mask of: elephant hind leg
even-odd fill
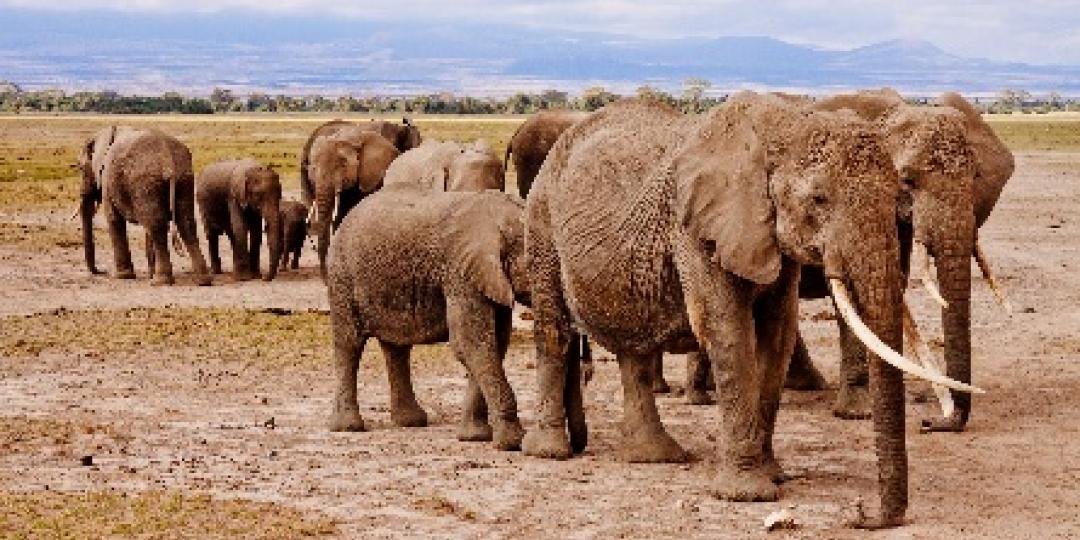
[[[392,421],[397,425],[403,427],[425,427],[428,423],[428,416],[416,399],[411,379],[410,358],[411,345],[395,345],[379,340],[383,352],[386,364],[391,396],[390,405]]]
[[[338,382],[333,408],[329,424],[329,430],[337,432],[357,432],[365,430],[364,422],[359,412],[357,396],[357,377],[359,365],[367,337],[361,333],[360,319],[353,306],[335,286],[329,289],[331,319],[335,365]]]
[[[106,211],[106,217],[108,224],[110,238],[113,249],[115,277],[119,279],[135,279],[135,274],[131,256],[129,241],[127,233],[127,221],[115,211]]]
[[[622,455],[630,462],[672,463],[685,462],[689,457],[687,453],[665,430],[660,419],[653,393],[653,385],[656,357],[662,353],[658,351],[644,355],[619,355],[618,359],[623,387],[623,432]]]
[[[463,405],[463,417],[457,433],[458,441],[493,441],[493,431],[488,419],[488,408],[476,379],[471,374],[467,376],[468,384]]]
[[[153,259],[155,264],[153,274],[152,284],[157,285],[172,285],[174,282],[173,270],[169,253],[168,234],[168,225],[164,222],[147,223],[147,235],[151,240],[152,244],[151,248],[154,252]]]
[[[715,402],[708,393],[708,380],[711,374],[708,357],[703,351],[699,350],[687,354],[687,367],[686,398],[688,403],[692,405],[707,405]]]
[[[145,228],[145,236],[144,249],[147,261],[147,269],[149,277],[153,279],[155,274],[156,254],[154,247],[154,243],[150,228]]]
[[[660,394],[666,394],[671,392],[671,387],[664,377],[663,366],[663,358],[661,354],[653,362],[653,373],[652,392]]]

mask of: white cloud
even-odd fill
[[[1073,0],[959,0],[947,2],[936,0],[779,0],[771,2],[743,0],[679,0],[668,2],[629,0],[461,0],[449,3],[444,0],[351,1],[341,0],[68,0],[43,6],[39,0],[0,0],[0,6],[53,10],[108,9],[131,11],[202,11],[236,10],[285,13],[330,14],[380,20],[517,23],[533,26],[621,33],[656,37],[742,35],[760,35],[835,48],[848,48],[892,38],[926,39],[957,55],[1036,63],[1080,63],[1080,11]]]

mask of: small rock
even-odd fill
[[[91,455],[85,455],[87,456],[83,456],[80,460],[80,464],[83,466],[93,466],[93,456]]]
[[[1023,309],[1023,313],[1030,314],[1036,313],[1036,309],[1033,307],[1026,307]]]
[[[271,417],[271,418],[263,422],[263,427],[270,429],[275,429],[276,426],[275,417]]]
[[[785,530],[791,530],[796,529],[800,526],[796,521],[793,514],[789,508],[784,508],[768,515],[764,520],[764,526],[766,531]]]
[[[687,512],[698,512],[698,506],[694,502],[684,499],[677,500],[675,505],[677,509]]]

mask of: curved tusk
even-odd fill
[[[934,301],[935,301],[943,308],[948,308],[948,304],[941,294],[930,271],[928,250],[922,242],[916,241],[913,244],[912,259],[912,264],[916,269],[919,274],[919,278],[923,286]]]
[[[1011,304],[1004,295],[1000,285],[992,271],[985,254],[977,237],[974,246],[974,256],[982,274],[986,280],[994,295],[998,302],[1006,311],[1011,313],[1013,310]]]
[[[829,282],[830,290],[842,317],[852,331],[867,348],[871,353],[875,354],[886,362],[900,370],[931,382],[936,383],[955,390],[973,393],[985,393],[984,391],[971,385],[960,382],[929,370],[909,360],[893,350],[879,339],[863,322],[853,306],[844,284],[836,278],[831,278]]]
[[[943,374],[944,368],[938,360],[931,352],[926,344],[922,339],[906,298],[903,303],[903,328],[909,342],[913,345],[911,354],[916,361],[928,369],[938,374]],[[951,416],[955,408],[950,392],[945,387],[938,384],[932,384],[932,388],[942,409],[942,413],[945,418]]]

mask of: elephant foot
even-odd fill
[[[471,419],[469,419],[461,423],[457,432],[457,440],[469,442],[484,442],[493,440],[493,429],[487,422]]]
[[[946,417],[927,418],[922,420],[920,430],[923,433],[940,432],[963,432],[966,428],[966,420],[959,410],[954,410],[950,416]]]
[[[329,429],[333,432],[361,432],[365,431],[365,425],[358,411],[354,409],[355,410],[339,411],[333,414],[329,423]]]
[[[248,272],[234,272],[233,277],[234,282],[241,282],[253,280],[255,276],[252,273]]]
[[[762,467],[769,476],[773,483],[779,485],[789,480],[792,477],[786,473],[778,461],[773,457],[767,457]]]
[[[667,381],[661,376],[654,376],[652,387],[652,392],[655,394],[667,394],[672,392],[671,388]]]
[[[548,459],[566,460],[572,456],[572,451],[568,436],[564,429],[541,428],[527,432],[522,441],[522,449],[525,455]]]
[[[773,471],[764,465],[750,469],[743,469],[729,465],[722,466],[715,479],[717,487],[713,490],[713,494],[721,500],[737,502],[773,502],[779,499],[779,489],[773,479]]]
[[[87,269],[91,275],[103,275],[108,273],[95,267],[91,267]]]
[[[215,275],[218,275],[223,274],[222,268],[220,266],[216,267],[212,267],[211,269],[211,273]]]
[[[826,379],[815,366],[807,360],[807,363],[798,365],[793,363],[789,368],[785,382],[784,388],[799,391],[821,391],[827,389],[828,385]]]
[[[833,407],[833,412],[834,416],[845,419],[865,419],[870,418],[872,400],[870,395],[868,386],[858,385],[860,386],[841,385]]]
[[[196,274],[195,281],[196,285],[201,286],[208,286],[212,285],[212,277],[208,274]]]
[[[693,405],[710,405],[715,403],[715,400],[706,391],[697,389],[691,389],[686,392],[686,399],[688,404]]]
[[[136,279],[136,275],[134,270],[117,270],[114,277],[117,279],[127,280],[131,280]]]
[[[163,286],[172,285],[176,282],[172,275],[165,275],[157,274],[152,277],[151,284],[155,286]]]
[[[904,525],[904,519],[902,511],[899,515],[889,517],[881,516],[865,516],[860,506],[857,515],[850,521],[846,524],[851,528],[865,530],[878,530],[898,527]]]
[[[426,412],[418,405],[408,406],[392,407],[391,412],[391,419],[394,424],[400,427],[426,427],[428,424],[428,417]]]
[[[496,427],[494,434],[494,444],[497,449],[504,451],[513,451],[520,450],[525,431],[517,420],[512,422],[506,422]]]
[[[623,459],[632,463],[684,463],[688,461],[690,456],[667,432],[660,428],[658,432],[651,430],[647,433],[636,433],[625,436],[622,446],[621,454]]]
[[[262,280],[265,282],[272,282],[275,277],[276,276],[269,273],[266,274],[262,276]]]

